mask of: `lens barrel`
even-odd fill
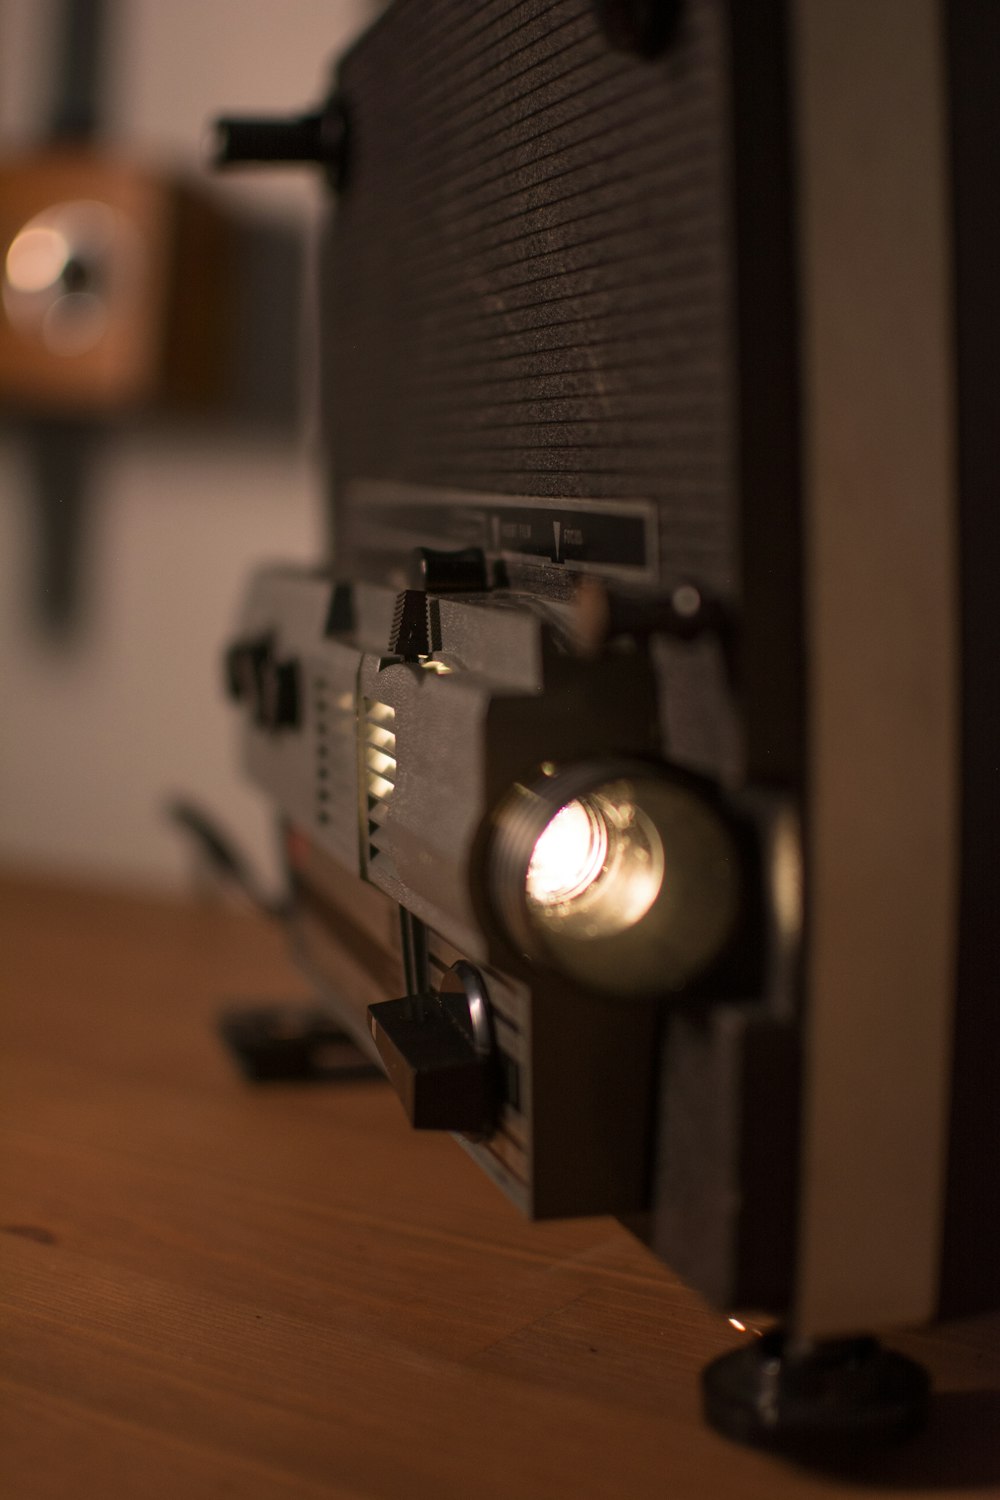
[[[707,793],[649,763],[609,760],[560,768],[544,767],[530,782],[517,784],[498,809],[487,856],[489,890],[493,908],[509,940],[525,958],[544,963],[595,990],[624,998],[679,992],[703,974],[722,954],[737,925],[743,886],[737,841],[723,814]]]

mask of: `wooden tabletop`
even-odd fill
[[[984,1496],[1000,1493],[1000,1318],[986,1318],[895,1339],[931,1366],[941,1392],[930,1432],[849,1481],[815,1475],[731,1445],[704,1429],[698,1410],[698,1369],[739,1337],[612,1220],[527,1224],[450,1139],[411,1132],[386,1085],[252,1087],[239,1079],[214,1037],[213,1018],[226,1000],[292,998],[307,993],[283,955],[280,937],[259,920],[211,905],[179,904],[11,878],[0,880],[2,1090],[0,1493],[8,1500],[200,1500],[204,1496],[547,1500],[758,1497],[913,1494]]]

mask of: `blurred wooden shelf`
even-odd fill
[[[7,876],[0,881],[2,1029],[0,1272],[3,1492],[7,1500],[196,1500],[210,1496],[557,1500],[828,1496],[842,1485],[728,1445],[699,1422],[698,1369],[738,1337],[611,1220],[528,1225],[451,1141],[409,1133],[395,1099],[381,1083],[254,1089],[238,1079],[213,1036],[214,1013],[228,998],[289,998],[306,993],[275,933],[259,920],[224,910]],[[932,1430],[842,1487],[855,1497],[898,1491],[987,1497],[1000,1485],[1000,1319],[992,1317],[895,1340],[932,1366],[941,1393]]]

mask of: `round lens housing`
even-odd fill
[[[720,957],[734,930],[741,900],[740,860],[732,830],[709,796],[697,787],[645,765],[620,762],[552,769],[528,785],[518,785],[499,810],[489,856],[491,893],[497,913],[510,938],[527,957],[547,962],[592,988],[625,996],[677,991],[695,979]]]

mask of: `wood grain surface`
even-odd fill
[[[698,1369],[739,1337],[611,1220],[529,1225],[449,1139],[409,1133],[395,1098],[381,1082],[335,1087],[250,1087],[237,1077],[212,1034],[216,1010],[229,999],[290,999],[306,991],[283,955],[280,936],[256,919],[226,910],[13,878],[0,880],[0,972],[2,976],[0,1490],[5,1500],[199,1500],[203,1497],[433,1497],[442,1500],[627,1497],[713,1500],[897,1493],[976,1496],[1000,1494],[1000,1318],[986,1318],[895,1339],[931,1365],[939,1390],[932,1429],[907,1449],[850,1475],[817,1475],[729,1445],[701,1425]]]

